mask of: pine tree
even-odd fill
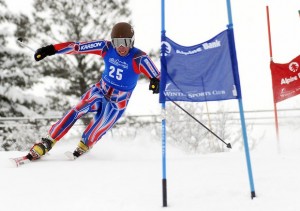
[[[115,23],[121,21],[130,21],[130,12],[128,8],[128,0],[105,0],[101,1],[85,0],[78,1],[72,0],[60,0],[54,1],[38,0],[34,0],[32,16],[9,14],[6,9],[4,1],[0,0],[0,33],[1,43],[3,47],[0,51],[0,76],[1,80],[0,85],[0,117],[36,117],[54,113],[62,115],[66,110],[70,108],[69,99],[75,97],[76,99],[86,92],[89,87],[100,79],[103,66],[103,61],[99,56],[91,55],[75,55],[69,56],[65,55],[49,57],[40,62],[33,61],[33,53],[27,49],[23,49],[16,43],[17,37],[22,37],[25,43],[35,49],[46,45],[69,41],[87,41],[101,39],[109,39],[110,30]],[[16,122],[12,121],[13,126],[7,127],[8,122],[0,123],[6,127],[0,125],[0,142],[2,149],[9,150],[27,150],[35,140],[45,134],[49,126],[48,121],[40,121],[32,120],[28,119]],[[38,98],[28,92],[35,84],[42,81],[47,81],[47,99]],[[8,30],[5,28],[8,23],[13,26]],[[43,126],[48,126],[42,129]]]
[[[31,126],[31,129],[27,128],[32,122],[27,119],[22,122],[15,122],[16,118],[28,117],[42,115],[45,110],[47,102],[45,99],[38,98],[29,92],[29,91],[34,84],[38,82],[39,75],[33,65],[33,59],[23,52],[17,45],[15,36],[16,30],[16,24],[21,24],[29,21],[25,15],[19,15],[8,12],[7,7],[4,1],[0,0],[0,70],[0,118],[2,119],[0,122],[0,149],[8,150],[15,149],[22,149],[27,147],[35,141],[35,137]],[[4,121],[4,117],[10,117],[13,121]],[[26,128],[22,126],[27,125]]]
[[[119,21],[129,21],[130,12],[128,8],[128,0],[105,0],[101,1],[87,0],[76,1],[74,0],[58,0],[54,1],[40,0],[34,0],[33,21],[30,27],[26,31],[31,34],[24,34],[25,37],[29,37],[33,46],[41,47],[47,45],[70,41],[88,41],[100,39],[109,39],[110,30],[114,24]],[[58,98],[72,97],[76,97],[76,99],[86,92],[88,88],[99,80],[101,76],[101,70],[103,70],[103,61],[99,56],[93,55],[56,55],[45,59],[39,63],[39,72],[46,76],[51,76],[55,82],[51,88],[56,94]],[[54,84],[63,84],[60,86],[54,86]],[[68,105],[65,109],[69,109]]]

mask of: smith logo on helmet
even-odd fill
[[[80,45],[80,51],[92,50],[97,48],[101,46],[103,43],[104,42],[96,42],[92,43],[84,44]]]

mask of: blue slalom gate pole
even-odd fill
[[[251,192],[251,198],[252,200],[256,196],[254,186],[252,171],[250,155],[249,151],[248,140],[247,136],[245,120],[243,107],[241,91],[239,88],[239,94],[240,98],[238,99],[240,114],[241,123],[242,127],[242,131],[244,143],[244,147],[246,158],[248,173],[249,180]],[[231,49],[233,49],[232,54],[233,69],[237,68],[236,69],[237,72],[238,70],[238,66],[236,54],[235,46],[233,29],[233,25],[231,9],[231,5],[230,0],[227,0],[228,22],[229,20],[228,29],[231,29],[232,33],[230,33],[230,39]],[[239,78],[234,81],[239,81]]]
[[[162,103],[162,117],[163,115],[162,122],[162,185],[163,203],[163,207],[167,207],[167,186],[166,169],[166,118],[165,103]]]
[[[166,113],[165,102],[166,101],[162,102],[162,189],[163,203],[163,207],[167,207],[167,187],[166,168]],[[163,0],[161,0],[161,18],[162,16],[161,23],[161,41],[163,41],[165,36],[166,31],[165,30],[165,1]],[[163,47],[161,50],[161,59],[164,59],[165,53],[162,51],[164,51]],[[163,66],[161,61],[161,68],[163,72]]]

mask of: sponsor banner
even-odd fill
[[[275,103],[279,102],[292,97],[299,94],[300,92],[300,55],[298,56],[288,63],[284,64],[275,63],[271,60],[270,66],[272,77],[273,92],[274,100]]]
[[[162,54],[161,64],[162,62],[162,74],[160,98],[160,102],[168,101],[189,101],[193,102],[214,101],[233,99],[239,98],[237,89],[240,89],[240,85],[235,83],[235,78],[239,80],[238,72],[233,70],[233,66],[238,66],[232,64],[231,54],[229,42],[229,30],[225,30],[211,39],[203,43],[188,47],[179,45],[165,36],[161,44]]]

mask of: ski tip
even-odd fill
[[[73,154],[72,152],[68,151],[63,154],[70,160],[75,160],[76,158]]]
[[[8,160],[8,167],[15,168],[17,168],[19,166],[17,162],[14,160],[16,159],[10,158]]]
[[[9,158],[10,163],[11,165],[9,166],[14,167],[15,167],[15,168],[30,162],[30,161],[26,156],[22,156],[22,157],[13,158]]]

